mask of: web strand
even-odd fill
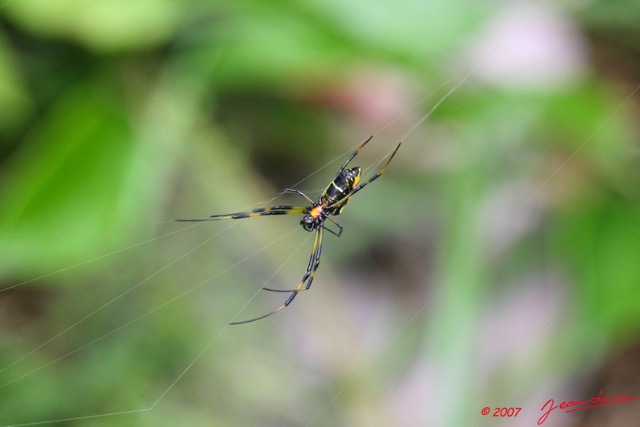
[[[166,396],[207,352],[222,334],[231,325],[225,324],[214,336],[202,349],[170,385],[163,391],[159,397],[149,408],[144,416],[139,421],[136,425],[140,425],[148,415]],[[262,288],[269,284],[272,280],[293,257],[307,243],[311,236],[310,233],[303,241],[289,256],[257,290],[252,297],[248,299],[246,303],[237,310],[231,321],[235,320],[240,314],[257,296],[261,292]],[[282,238],[286,237],[298,229],[297,227]]]
[[[529,195],[516,212],[507,219],[507,225],[512,223],[525,209],[533,198],[543,190],[562,169],[566,166],[568,162],[578,154],[618,112],[627,103],[640,91],[640,85],[638,85],[626,98],[613,109],[596,129],[581,143],[551,175]],[[428,298],[426,302],[413,312],[408,318],[385,342],[384,348],[390,348],[397,340],[418,318],[429,306],[437,300],[440,296],[460,274],[463,269],[459,268],[456,273],[452,276],[449,282],[440,287]],[[364,368],[360,365],[355,368],[348,377],[344,384],[329,400],[311,419],[306,427],[312,426],[322,413],[328,409],[351,385],[355,380],[357,374]],[[486,249],[493,240],[493,236],[489,236],[480,246],[480,249]],[[471,262],[473,256],[467,259],[467,263]],[[476,253],[475,257],[480,256]]]
[[[140,413],[144,413],[143,418],[137,423],[140,424],[150,412],[160,404],[171,391],[193,367],[210,349],[228,327],[224,325],[175,379],[160,395],[149,408],[70,418],[12,425],[13,427],[38,425]],[[212,277],[148,312],[71,352],[28,373],[1,385],[1,388],[32,374],[66,357],[94,344],[161,309],[227,271],[237,267],[252,256],[281,241],[277,240],[237,262]],[[177,262],[195,251],[228,229],[225,229],[141,281],[34,349],[4,368],[0,372],[7,370],[66,333]],[[640,85],[614,110],[609,114],[603,123],[580,145],[570,155],[527,199],[526,201],[507,221],[512,222],[521,214],[529,201],[542,191],[578,152],[583,149],[609,120],[640,90]],[[2,292],[49,277],[142,245],[173,235],[201,224],[196,224],[117,250],[0,290]],[[435,103],[432,108],[408,129],[397,141],[403,142],[408,138],[457,90],[464,84],[481,64],[479,62],[470,70]],[[439,298],[441,294],[450,284],[444,284],[418,309],[387,339],[386,347],[390,347],[415,321],[424,310]],[[312,425],[337,399],[354,382],[357,372],[363,368],[357,367],[352,373],[346,382],[316,414],[307,425]],[[377,135],[405,115],[419,107],[438,90],[453,81],[452,77],[430,94],[425,96],[400,115],[386,124],[373,135]],[[350,152],[346,151],[294,184],[294,188],[321,172]],[[254,295],[238,310],[232,320],[236,318],[249,303],[261,292],[259,288]],[[275,271],[264,284],[268,283],[292,257],[293,252]],[[283,194],[279,194],[271,199],[256,205],[264,206],[274,201]],[[483,60],[487,60],[499,48],[498,44]],[[493,238],[489,237],[481,247],[489,246]],[[386,154],[379,157],[376,165],[380,165]],[[299,251],[304,243],[308,240],[309,236],[294,252]],[[371,165],[367,170],[372,169],[376,166]],[[289,232],[287,236],[294,232],[297,228]],[[1,8],[5,3],[0,3]]]

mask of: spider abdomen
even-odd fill
[[[329,184],[320,198],[320,202],[327,205],[336,205],[343,207],[343,204],[339,203],[344,200],[346,202],[350,193],[357,185],[361,176],[361,167],[354,167],[343,171]],[[338,209],[337,214],[342,209]]]

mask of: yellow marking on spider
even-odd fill
[[[323,209],[325,208],[325,205],[318,205],[312,209],[311,210],[309,213],[309,215],[313,217],[315,219],[319,218]]]

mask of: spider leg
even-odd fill
[[[358,147],[356,149],[349,157],[346,162],[342,165],[336,174],[336,177],[342,173],[346,167],[356,156],[359,152],[373,137],[373,135],[366,140]]]
[[[273,292],[296,293],[307,290],[310,288],[314,278],[315,272],[319,265],[322,248],[323,233],[322,232],[324,228],[319,228],[316,233],[316,237],[310,258],[306,273],[305,274],[298,285],[295,289],[276,289],[264,287],[261,289]]]
[[[258,317],[242,321],[232,322],[228,323],[231,325],[235,325],[248,323],[263,319],[272,315],[286,308],[295,298],[299,292],[306,290],[310,288],[320,263],[322,249],[323,233],[323,228],[319,228],[316,233],[314,244],[307,269],[303,277],[297,287],[293,290],[278,290],[267,288],[263,288],[263,289],[274,292],[291,292],[291,294],[282,306],[268,313]]]
[[[307,207],[301,206],[296,206],[280,205],[267,208],[258,208],[251,211],[234,213],[219,215],[213,215],[207,218],[197,219],[177,219],[178,222],[197,222],[221,220],[238,219],[248,218],[261,216],[274,215],[301,214],[309,213]]]
[[[333,218],[328,217],[327,220],[331,221],[333,223],[337,226],[339,230],[337,233],[327,227],[323,226],[324,229],[338,237],[339,237],[342,235],[343,227],[341,224],[332,219]]]
[[[385,172],[388,166],[396,154],[402,143],[398,143],[398,144],[386,162],[380,170],[374,175],[365,182],[361,184],[356,187],[343,199],[329,206],[329,208],[333,207],[340,203],[345,205],[350,198],[356,193],[364,188],[364,187],[378,178]]]
[[[294,193],[299,195],[303,197],[307,200],[313,204],[315,202],[303,192],[299,190],[290,188],[286,188],[288,189],[283,190],[282,194],[287,193]]]

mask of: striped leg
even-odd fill
[[[356,156],[363,147],[369,142],[370,142],[373,137],[373,135],[372,135],[365,141],[351,154],[347,160],[341,167],[336,174],[336,177],[342,173],[346,167]]]
[[[258,208],[251,211],[234,213],[219,215],[213,215],[207,218],[197,219],[177,219],[178,222],[197,222],[221,220],[239,219],[255,217],[261,216],[276,215],[299,214],[308,214],[308,208],[303,206],[296,206],[280,205],[267,208]]]
[[[235,325],[247,323],[263,319],[276,313],[286,308],[295,298],[299,292],[306,290],[310,288],[320,263],[322,248],[323,232],[323,228],[319,228],[316,233],[314,244],[307,269],[302,279],[296,288],[292,290],[279,290],[268,288],[263,288],[263,289],[274,292],[291,292],[291,294],[282,306],[268,313],[258,317],[247,320],[228,323],[231,325]]]

